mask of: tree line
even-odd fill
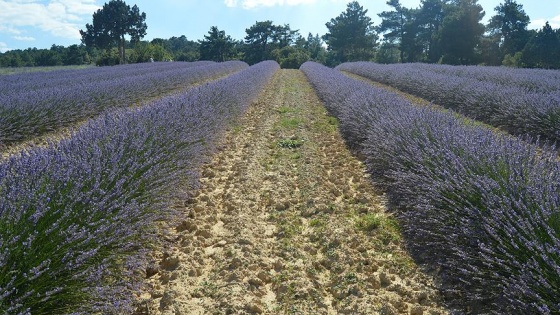
[[[374,25],[366,10],[356,1],[348,3],[346,10],[326,23],[328,33],[303,36],[288,24],[276,25],[271,21],[258,21],[247,29],[245,38],[240,40],[234,39],[216,26],[212,26],[206,35],[200,40],[192,41],[183,36],[166,39],[158,38],[148,41],[142,40],[146,33],[145,14],[135,5],[131,7],[121,0],[112,0],[93,14],[93,22],[81,30],[82,44],[65,47],[53,45],[50,49],[37,49],[13,50],[0,54],[0,66],[8,67],[89,64],[105,65],[172,60],[182,61],[211,60],[215,61],[242,60],[252,64],[268,59],[276,60],[283,68],[297,68],[305,61],[312,60],[331,66],[350,61],[367,60],[382,63],[420,62],[465,65],[502,65],[519,67],[560,68],[560,29],[553,29],[548,22],[541,30],[528,30],[529,17],[515,0],[506,0],[494,9],[495,13],[486,25],[482,24],[485,13],[478,0],[421,0],[420,6],[414,9],[403,7],[399,0],[390,0],[386,2],[391,9],[377,14],[381,19],[380,25]]]

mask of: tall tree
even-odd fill
[[[503,4],[501,4],[495,8],[496,14],[490,20],[487,26],[489,33],[494,36],[500,45],[501,54],[502,60],[507,55],[513,55],[516,53],[521,51],[529,40],[530,33],[527,29],[530,19],[523,9],[523,5],[519,4],[514,0],[505,0]]]
[[[323,45],[323,42],[320,36],[317,33],[315,36],[309,33],[305,45],[305,47],[309,53],[311,60],[324,64],[326,62],[326,58],[327,52]]]
[[[216,26],[212,26],[208,34],[204,36],[204,40],[200,41],[200,58],[203,60],[211,60],[213,61],[222,62],[230,59],[234,54],[233,50],[234,46],[234,42],[230,36],[225,34],[225,31],[220,31]]]
[[[298,36],[298,30],[291,30],[289,25],[278,26],[274,25],[272,21],[269,20],[265,21],[257,22],[246,30],[245,44],[245,61],[250,64],[254,64],[263,60],[272,59],[272,50],[279,49],[291,45],[295,41]]]
[[[435,63],[441,58],[441,48],[439,38],[439,34],[445,15],[444,9],[449,1],[450,0],[422,0],[421,5],[415,16],[416,22],[418,29],[418,34],[417,39],[422,48],[428,62]]]
[[[328,50],[333,54],[334,58],[333,63],[340,63],[349,61],[370,60],[374,57],[377,37],[374,31],[373,23],[367,15],[367,11],[356,1],[348,3],[346,11],[325,24],[329,32],[322,37],[328,46]]]
[[[136,4],[132,8],[121,0],[111,0],[93,14],[93,24],[86,24],[86,30],[80,30],[82,41],[87,47],[93,46],[102,49],[109,49],[117,45],[119,49],[119,55],[120,63],[126,62],[125,49],[125,35],[129,35],[132,43],[136,43],[146,35],[147,26],[145,22],[146,14],[140,11]]]
[[[194,61],[200,59],[199,49],[200,43],[197,41],[188,40],[185,35],[182,35],[178,37],[174,36],[165,41],[165,46],[172,54],[174,60],[181,61]]]
[[[379,33],[383,33],[384,40],[396,45],[399,49],[400,53],[400,62],[404,62],[405,59],[404,54],[403,40],[405,37],[406,28],[411,19],[410,10],[402,6],[398,0],[390,0],[385,3],[394,9],[391,11],[383,11],[377,15],[382,19],[380,26],[379,24],[376,29]]]
[[[522,53],[522,61],[529,67],[535,67],[551,69],[556,69],[560,68],[560,29],[554,31],[548,22],[546,22],[542,29],[537,32],[535,36],[530,39]]]
[[[482,7],[478,4],[478,0],[454,0],[451,4],[446,6],[446,13],[439,34],[439,39],[442,51],[442,62],[452,64],[475,64],[475,49],[479,43],[485,30],[484,25],[480,23],[485,14]]]

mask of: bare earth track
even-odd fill
[[[423,273],[406,254],[395,222],[385,211],[383,198],[372,186],[361,162],[351,155],[338,133],[336,120],[328,115],[303,74],[298,70],[279,70],[236,128],[227,133],[220,150],[204,168],[201,189],[185,208],[189,218],[172,231],[166,248],[157,253],[157,260],[148,272],[149,291],[144,294],[140,314],[447,314],[431,279]]]

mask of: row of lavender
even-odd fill
[[[427,72],[437,73],[465,78],[473,78],[478,80],[501,85],[513,86],[531,92],[531,91],[541,93],[552,92],[560,90],[560,71],[554,70],[520,68],[489,66],[467,66],[439,65],[420,63],[414,64],[402,64],[396,67],[411,67],[420,69]]]
[[[185,69],[191,67],[203,66],[215,63],[211,61],[198,61],[196,62],[162,63],[164,62],[152,63],[129,64],[112,67],[95,67],[84,69],[64,69],[52,71],[22,73],[10,75],[0,76],[0,94],[19,93],[32,90],[71,85],[84,85],[93,84],[100,81],[112,80],[121,78],[144,75],[155,71],[160,72],[179,69]]]
[[[313,63],[305,63],[301,68],[306,74],[331,113],[340,119],[341,132],[349,144],[364,155],[373,179],[386,190],[390,201],[390,208],[400,220],[412,254],[420,261],[438,271],[438,278],[451,306],[461,313],[538,314],[557,314],[560,310],[560,170],[556,153],[505,135],[498,135],[490,130],[456,117],[452,113],[413,105],[403,97],[350,78],[335,70]]]
[[[94,313],[113,314],[132,313],[133,297],[141,276],[145,276],[146,267],[139,251],[154,241],[155,223],[171,221],[181,214],[174,212],[172,204],[196,185],[199,167],[213,149],[218,135],[245,110],[279,66],[273,61],[258,64],[223,79],[194,88],[184,93],[165,97],[140,108],[119,110],[101,115],[85,124],[70,138],[48,148],[36,149],[11,157],[0,164],[0,314],[37,314]]]
[[[454,68],[450,66],[414,64],[384,65],[368,62],[355,62],[340,65],[337,69],[350,72],[397,88],[463,114],[469,117],[502,129],[512,134],[521,136],[530,135],[531,137],[553,142],[560,142],[560,71],[555,71],[535,69],[531,70],[519,70],[507,78],[499,78],[496,68],[472,67],[467,71],[463,66]],[[532,74],[527,78],[526,72]],[[532,80],[532,84],[527,83]]]
[[[27,85],[20,81],[25,88],[13,88],[10,92],[0,93],[0,148],[23,141],[95,116],[109,109],[134,105],[147,98],[158,96],[176,89],[235,72],[248,67],[246,63],[235,61],[221,63],[151,63],[147,65],[120,67],[114,67],[110,70],[103,69],[85,70],[95,79],[91,80],[79,71],[67,71],[68,75],[62,80],[52,80],[58,83],[52,86],[48,81],[44,81],[48,76],[38,76],[38,80],[29,80]],[[35,74],[25,74],[31,77]]]

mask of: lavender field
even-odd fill
[[[248,292],[234,297],[244,303],[245,294],[277,298],[276,308],[265,309],[261,300],[231,309],[243,313],[276,313],[296,307],[320,307],[321,312],[374,312],[398,314],[550,314],[560,314],[560,167],[557,149],[549,144],[560,139],[559,72],[476,67],[438,67],[430,65],[378,65],[370,63],[347,63],[333,69],[309,61],[289,75],[272,60],[249,66],[242,62],[160,63],[0,76],[0,149],[64,128],[71,128],[72,133],[43,147],[29,147],[0,161],[0,314],[139,314],[139,298],[148,278],[157,276],[160,286],[169,285],[171,273],[194,286],[188,296],[166,293],[152,294],[158,314],[164,314],[166,298],[187,310],[185,300],[205,301],[223,312],[229,285],[239,285]],[[191,252],[183,274],[150,267],[149,255],[164,242],[178,242]],[[346,76],[345,71],[388,84],[475,119],[467,119],[454,112],[414,104],[402,96]],[[405,276],[417,272],[395,245],[401,237],[408,255],[433,278],[448,312],[440,311],[440,298],[429,290],[431,280],[414,275],[424,289],[406,288]],[[364,161],[368,175],[350,169],[349,161],[332,133],[341,135],[347,147]],[[386,195],[387,218],[376,212],[382,204],[360,190],[378,190]],[[184,266],[171,250],[164,252],[161,265]],[[230,222],[234,222],[235,245],[218,233]],[[305,106],[312,97],[325,107],[329,115]],[[214,260],[225,268],[211,275],[210,267],[196,265]],[[230,144],[230,152],[221,141],[226,136],[243,142]],[[186,200],[201,202],[185,213]],[[498,132],[475,120],[491,124],[510,133]],[[214,155],[232,165],[211,162]],[[228,284],[214,279],[218,276],[232,281]],[[355,240],[361,237],[371,238],[371,243]],[[259,217],[260,226],[250,226]],[[311,87],[303,87],[306,77]],[[291,254],[295,262],[288,267]]]
[[[387,191],[392,210],[398,217],[409,243],[409,249],[417,259],[428,264],[438,272],[443,290],[451,297],[449,303],[460,311],[478,314],[493,312],[500,314],[557,314],[560,308],[560,171],[556,151],[544,149],[459,119],[452,113],[413,105],[403,97],[349,78],[339,72],[314,63],[306,63],[302,67],[330,112],[341,120],[340,131],[351,146],[364,155],[373,179]],[[372,69],[368,64],[350,64],[339,67],[367,75]],[[378,70],[374,74],[391,76],[394,72]],[[416,82],[413,71],[408,81]]]
[[[11,157],[0,164],[0,271],[0,312],[8,314],[99,313],[130,313],[138,281],[143,275],[138,273],[138,265],[142,264],[141,248],[149,248],[157,222],[169,220],[178,215],[170,203],[177,195],[193,193],[176,189],[179,185],[194,188],[198,174],[197,169],[213,150],[215,140],[245,109],[278,67],[275,62],[263,62],[223,79],[196,87],[184,93],[173,94],[136,109],[123,109],[106,113],[88,122],[69,138],[45,148],[31,150]],[[208,65],[200,73],[214,73],[214,65]],[[233,67],[225,64],[217,66],[223,70]]]
[[[104,111],[116,108],[129,107],[147,99],[160,96],[180,88],[185,89],[192,85],[232,73],[248,67],[244,62],[233,61],[219,64],[204,61],[189,63],[149,63],[107,68],[95,68],[84,70],[66,70],[38,73],[27,73],[0,77],[0,149],[43,134],[98,115]]]
[[[399,64],[385,65],[366,62],[345,63],[336,68],[342,71],[347,71],[394,87],[403,91],[423,98],[438,105],[448,108],[474,119],[479,120],[517,136],[528,136],[550,143],[557,143],[560,139],[560,70],[528,69],[512,69],[496,67],[431,65],[423,64]]]

